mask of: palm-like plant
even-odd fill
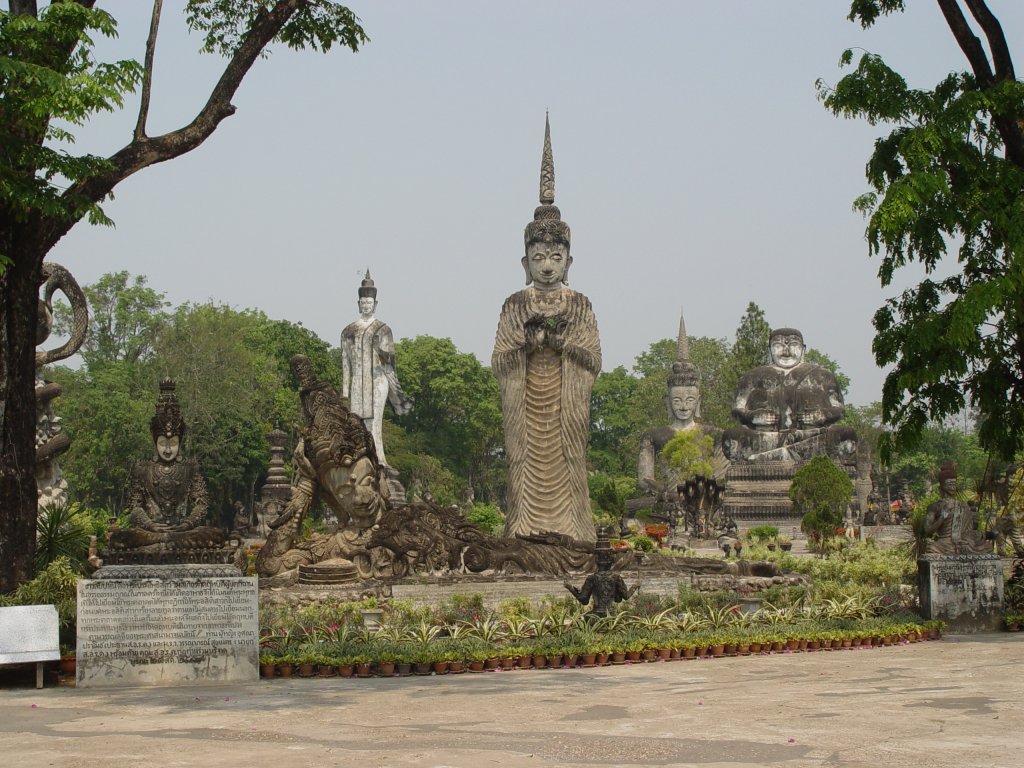
[[[504,623],[495,617],[485,616],[476,621],[469,624],[469,634],[487,643],[493,643],[501,641],[506,637]]]
[[[88,555],[90,531],[79,518],[80,506],[76,503],[69,503],[65,498],[40,507],[37,523],[37,537],[34,564],[37,572],[44,570],[51,563],[63,555],[77,572],[82,572]]]
[[[507,637],[514,642],[523,640],[534,636],[535,629],[533,625],[533,620],[527,618],[515,616],[510,616],[504,619],[504,630]]]
[[[631,626],[648,631],[655,631],[665,629],[673,625],[674,622],[671,616],[671,609],[667,609],[652,616],[636,615],[629,617],[628,621]]]

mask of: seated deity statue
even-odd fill
[[[801,332],[790,327],[772,330],[770,338],[770,364],[753,369],[742,376],[736,390],[732,414],[742,425],[725,431],[722,437],[724,454],[733,462],[802,462],[819,455],[827,455],[843,463],[855,462],[856,436],[852,428],[836,424],[846,413],[842,393],[836,377],[824,367],[804,360],[805,345]]]
[[[926,536],[935,538],[927,542],[925,550],[927,554],[957,555],[964,554],[991,554],[993,550],[993,542],[982,532],[977,529],[977,513],[965,502],[957,496],[957,475],[955,465],[948,461],[943,463],[939,475],[940,499],[929,506],[926,512],[925,523]]]
[[[712,459],[713,468],[712,475],[719,480],[724,476],[728,463],[721,450],[720,430],[699,422],[701,398],[700,386],[701,378],[699,371],[689,360],[688,343],[684,322],[681,316],[677,343],[677,359],[667,380],[667,407],[673,423],[648,430],[641,437],[638,461],[638,486],[641,490],[657,495],[674,493],[679,481],[677,474],[667,464],[662,455],[665,445],[680,432],[695,430],[714,439]]]
[[[588,491],[586,459],[592,386],[601,367],[601,350],[596,320],[588,297],[567,287],[570,256],[570,231],[554,202],[554,174],[549,127],[546,122],[542,160],[540,204],[525,231],[525,255],[522,260],[528,287],[510,296],[502,306],[492,357],[492,369],[499,382],[508,462],[506,537],[550,530],[582,541],[593,542],[595,534]]]
[[[131,550],[141,553],[156,553],[168,551],[214,549],[222,547],[226,537],[221,529],[204,525],[208,501],[206,483],[195,460],[183,458],[180,451],[186,428],[175,394],[175,381],[165,378],[160,383],[160,393],[150,428],[157,452],[153,458],[136,463],[131,472],[128,496],[129,528],[111,532],[110,550]]]
[[[389,326],[375,317],[377,305],[377,290],[368,269],[358,291],[359,317],[343,329],[340,341],[343,380],[341,393],[348,398],[350,411],[362,418],[373,439],[377,457],[381,464],[386,465],[382,434],[383,415],[385,404],[390,402],[396,414],[403,415],[411,409],[413,403],[403,392],[397,376],[393,335]]]

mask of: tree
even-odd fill
[[[158,336],[169,320],[169,315],[163,310],[171,304],[164,299],[165,295],[146,286],[147,278],[141,274],[132,278],[127,271],[104,274],[95,284],[82,287],[91,309],[88,332],[80,354],[88,365],[104,362],[122,361],[130,364],[151,359]],[[54,331],[69,335],[73,327],[73,312],[66,304],[58,303],[54,309]]]
[[[676,470],[680,482],[690,479],[698,475],[711,477],[713,469],[712,461],[713,443],[713,438],[696,429],[680,431],[668,441],[662,450],[662,454],[665,458],[669,466]]]
[[[396,364],[400,382],[414,404],[410,412],[400,417],[387,416],[404,429],[411,439],[415,438],[418,450],[440,461],[443,466],[461,478],[464,489],[470,483],[482,501],[495,500],[504,478],[503,431],[499,389],[496,379],[472,354],[459,352],[449,338],[441,339],[429,336],[419,336],[413,339],[402,339],[396,346]],[[389,458],[399,470],[398,459],[389,451]]]
[[[92,35],[116,36],[116,21],[93,0],[63,0],[42,4],[37,0],[9,0],[7,11],[0,11],[0,236],[0,364],[0,592],[8,591],[31,577],[35,539],[36,495],[34,476],[34,344],[42,260],[59,239],[85,217],[92,223],[110,224],[100,205],[120,182],[146,167],[178,157],[200,146],[236,108],[230,102],[255,61],[276,41],[294,49],[313,48],[325,52],[338,44],[355,51],[367,38],[352,11],[331,0],[188,0],[185,13],[190,28],[203,34],[205,51],[224,55],[228,62],[203,107],[189,124],[161,136],[147,135],[153,66],[163,0],[155,0],[144,63],[133,61],[100,62],[94,56]],[[137,124],[128,144],[108,157],[70,153],[74,129],[99,112],[122,109],[126,96],[142,85]]]
[[[878,141],[866,169],[871,191],[856,199],[854,206],[867,217],[868,254],[882,256],[878,275],[883,288],[890,285],[899,269],[920,263],[926,278],[887,301],[875,314],[874,356],[879,365],[892,367],[883,385],[883,417],[896,431],[882,440],[883,459],[895,449],[912,450],[929,424],[961,412],[968,403],[979,410],[979,436],[982,447],[1008,460],[1024,446],[1024,200],[1024,83],[1018,82],[1002,26],[984,0],[936,0],[938,5],[971,70],[949,74],[931,90],[914,89],[876,54],[862,54],[855,68],[831,89],[818,80],[819,97],[834,114],[895,127]],[[853,0],[849,18],[868,28],[881,16],[904,10],[904,0]],[[950,249],[955,249],[960,269],[940,279]],[[852,64],[854,54],[848,50],[841,56],[844,67]],[[974,32],[962,6],[982,33],[984,42]]]
[[[788,492],[795,511],[801,515],[801,530],[820,538],[826,538],[835,535],[836,529],[841,526],[853,494],[853,482],[828,456],[816,456],[796,471]]]
[[[772,328],[766,320],[763,310],[755,303],[750,301],[737,329],[732,350],[733,366],[737,380],[742,373],[753,368],[767,364],[769,357],[769,339]]]

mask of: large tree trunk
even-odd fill
[[[0,593],[11,591],[21,583],[32,578],[36,530],[37,492],[34,474],[36,413],[34,380],[39,288],[42,258],[36,255],[20,252],[14,234],[6,227],[0,230],[0,247],[14,261],[0,278]]]

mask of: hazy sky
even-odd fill
[[[879,398],[883,374],[873,363],[871,316],[894,289],[880,289],[852,200],[867,189],[863,169],[879,129],[832,117],[816,99],[815,80],[837,81],[839,55],[847,47],[879,53],[916,87],[931,87],[947,73],[967,66],[933,1],[910,0],[908,13],[883,20],[869,32],[846,20],[849,0],[621,2],[352,2],[371,40],[361,52],[297,53],[281,48],[253,68],[234,101],[238,109],[199,150],[142,172],[121,184],[106,209],[118,225],[114,229],[77,226],[50,255],[86,283],[118,269],[144,275],[174,303],[213,300],[299,322],[336,346],[341,328],[357,316],[356,289],[368,265],[379,288],[379,313],[399,338],[425,334],[447,338],[488,365],[503,298],[524,286],[522,232],[537,203],[544,112],[550,110],[558,205],[572,229],[571,285],[592,299],[601,332],[605,370],[626,364],[657,339],[674,336],[681,308],[690,334],[731,338],[748,301],[757,301],[773,326],[798,326],[809,344],[830,354],[853,380],[848,401],[861,405]],[[197,53],[201,40],[185,30],[181,2],[167,0],[157,53],[150,135],[189,123],[223,67],[222,58]],[[103,46],[105,56],[142,58],[150,3],[124,0],[102,4],[120,20],[120,40]],[[78,150],[108,154],[129,141],[138,101],[133,99],[126,114],[99,117],[80,133]],[[1016,51],[1024,44],[1024,2],[991,0]]]

